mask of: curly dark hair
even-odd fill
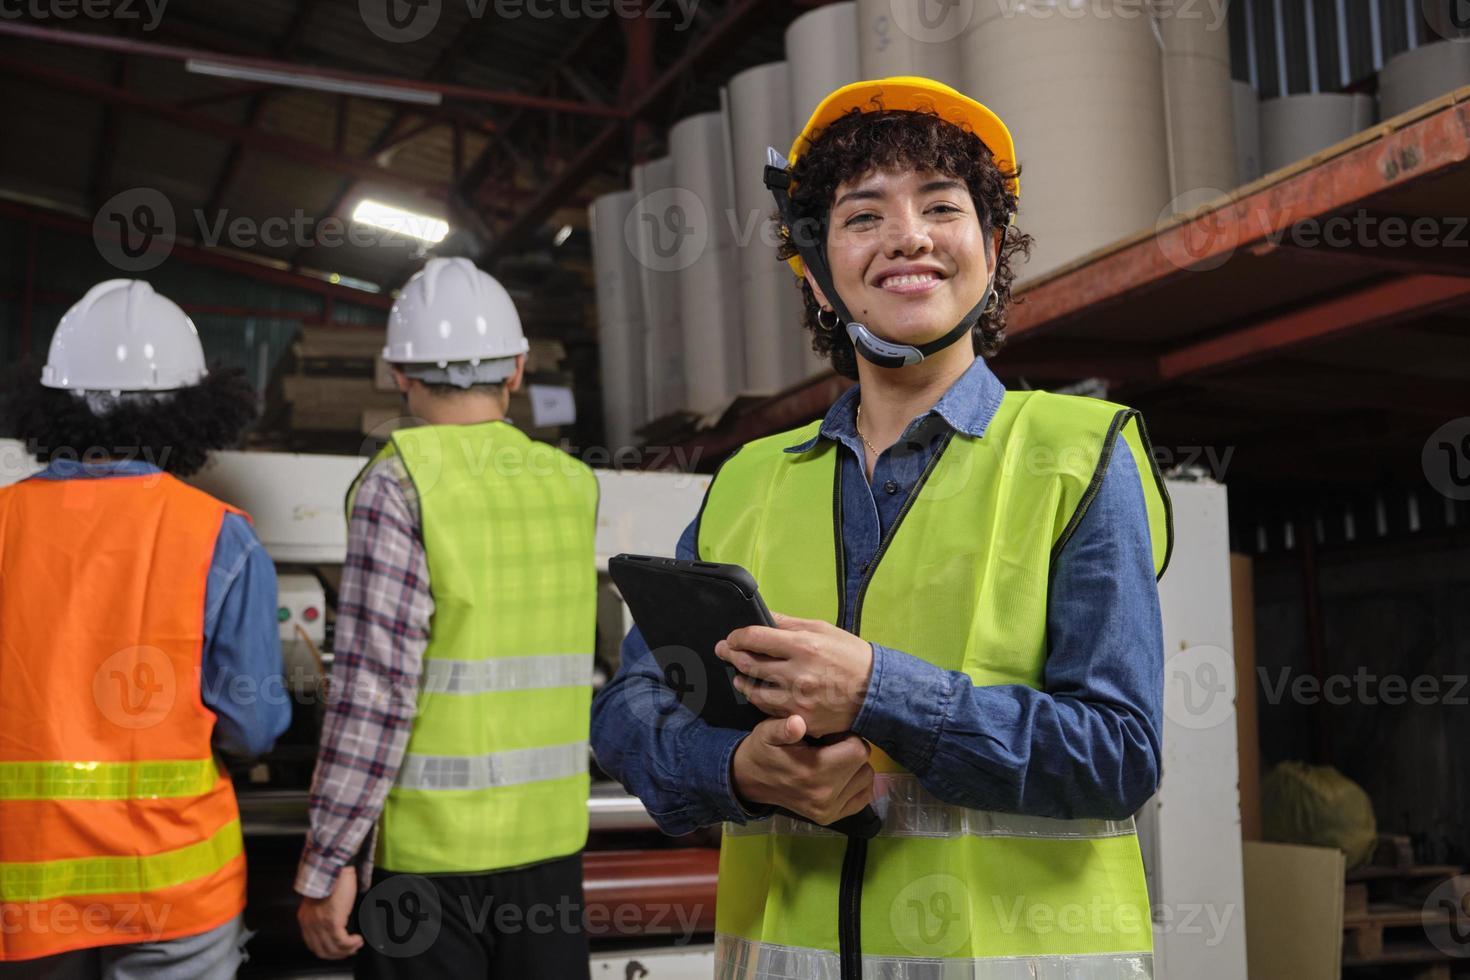
[[[170,397],[147,403],[124,402],[105,415],[94,414],[84,398],[73,392],[41,386],[38,371],[26,371],[7,400],[10,427],[41,463],[60,458],[79,460],[125,457],[153,463],[168,473],[184,478],[202,468],[210,451],[235,446],[258,412],[258,397],[242,370],[214,368],[200,384],[175,391]]]
[[[940,118],[936,113],[885,109],[876,98],[873,111],[851,110],[821,130],[802,152],[793,168],[792,206],[798,226],[824,229],[839,184],[880,169],[929,169],[965,182],[975,204],[988,243],[995,228],[1003,226],[1017,206],[1007,182],[1021,172],[998,167],[989,149],[969,130]],[[994,307],[980,317],[972,331],[975,352],[987,358],[996,354],[1004,343],[1006,319],[1015,275],[1011,260],[1018,251],[1028,257],[1034,239],[1012,226],[1001,247],[994,279]],[[819,303],[804,277],[799,283],[805,306],[803,324],[812,334],[812,350],[830,359],[835,371],[846,378],[857,379],[856,353],[843,325],[830,329],[822,326],[818,319]],[[784,228],[778,254],[783,261],[799,254]]]

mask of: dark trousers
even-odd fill
[[[589,980],[589,953],[584,927],[581,853],[517,869],[489,873],[421,875],[374,871],[371,887],[357,907],[357,928],[366,940],[356,959],[354,975],[357,980],[390,980],[468,978],[503,980]]]

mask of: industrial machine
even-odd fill
[[[1157,979],[1235,980],[1245,974],[1243,884],[1240,850],[1226,490],[1213,480],[1170,480],[1176,547],[1161,589],[1166,653],[1164,775],[1159,791],[1137,815],[1154,916]],[[299,941],[292,884],[305,830],[306,801],[319,730],[320,702],[310,696],[330,666],[336,589],[346,545],[344,493],[365,461],[359,457],[221,452],[191,482],[247,511],[278,569],[280,625],[289,683],[298,694],[295,722],[270,756],[236,773],[250,865],[249,925],[259,931],[244,976],[347,976],[341,965],[317,962]],[[681,980],[711,976],[718,830],[671,840],[659,832],[639,801],[596,771],[589,806],[592,831],[584,864],[589,921],[603,924],[592,936],[595,979]],[[600,572],[596,685],[616,667],[621,638],[632,623],[605,573],[607,558],[618,553],[672,554],[679,534],[697,512],[710,477],[684,474],[602,471],[596,552]],[[0,440],[0,486],[39,469],[14,441]]]

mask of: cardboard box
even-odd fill
[[[1253,560],[1247,555],[1233,552],[1230,556],[1235,675],[1237,744],[1242,840],[1260,840],[1262,823],[1260,797],[1260,755],[1258,719],[1253,582]]]
[[[539,428],[571,425],[576,422],[575,397],[572,388],[566,386],[530,384],[525,389],[530,399],[532,411],[531,424]]]
[[[381,327],[364,327],[360,329],[344,327],[303,326],[294,347],[296,357],[323,359],[333,358],[370,360],[379,355],[383,347],[383,332]]]
[[[537,426],[535,420],[535,413],[529,393],[524,389],[511,395],[507,414],[511,422],[533,439],[554,444],[560,441],[562,433],[560,426]]]
[[[284,400],[292,405],[292,426],[298,429],[359,431],[364,408],[384,408],[399,411],[401,396],[376,390],[372,378],[290,375],[282,379]]]
[[[528,352],[526,369],[527,373],[556,371],[566,356],[565,346],[558,340],[529,339],[530,348]]]
[[[1248,975],[1251,980],[1340,980],[1343,939],[1345,858],[1339,849],[1245,841],[1243,847]]]

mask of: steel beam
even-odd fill
[[[498,104],[615,119],[623,118],[623,111],[617,107],[477,88],[470,86],[436,83],[315,66],[307,66],[258,57],[179,47],[120,37],[41,27],[0,20],[0,36],[11,36],[42,43],[53,43],[177,61],[199,60],[218,64],[311,76],[340,82],[382,86],[387,85],[406,90],[437,94],[447,100]]]
[[[1460,277],[1422,275],[1397,278],[1328,298],[1304,308],[1278,315],[1211,339],[1194,343],[1160,355],[1158,378],[1164,382],[1246,364],[1268,356],[1375,327],[1380,327],[1470,302],[1470,279]]]
[[[487,263],[508,254],[570,195],[603,166],[624,135],[624,126],[620,123],[607,126],[572,159],[510,224],[499,232],[487,253]],[[644,116],[668,96],[679,82],[689,76],[701,62],[720,46],[729,44],[740,31],[748,28],[756,13],[766,6],[766,0],[732,0],[720,20],[690,46],[682,56],[639,95],[626,112],[627,118],[635,120]]]
[[[207,115],[188,112],[168,103],[153,100],[124,89],[57,71],[49,68],[11,60],[0,60],[0,72],[31,80],[53,88],[148,114],[182,128],[198,131],[228,142],[239,142],[260,150],[307,163],[322,169],[418,191],[442,194],[447,185],[436,182],[428,182],[371,164],[343,157],[317,146],[284,136],[233,124]],[[6,25],[0,21],[0,34]]]
[[[223,198],[233,183],[243,159],[244,143],[236,141],[232,145],[206,201],[205,211],[212,214],[218,211]],[[292,54],[310,18],[313,5],[309,3],[299,3],[282,37],[274,46],[273,54],[276,58],[284,60]],[[276,89],[270,89],[251,96],[247,109],[245,126],[253,130],[258,128],[266,107],[266,97]]]
[[[252,261],[181,241],[175,241],[169,254],[169,260],[176,259],[187,264],[223,270],[252,280],[314,294],[326,300],[334,300],[386,311],[392,306],[392,297],[382,293],[371,293],[332,283],[324,279],[293,272],[273,265]],[[93,223],[74,216],[35,207],[0,201],[0,216],[88,238],[93,236]]]
[[[105,199],[104,195],[114,158],[119,127],[116,110],[109,104],[104,107],[98,141],[98,148],[90,181],[88,199],[94,208],[99,207]],[[130,69],[126,56],[117,55],[114,62],[113,81],[116,88],[126,90],[129,86]]]
[[[498,125],[501,138],[492,140],[470,164],[456,185],[456,189],[461,198],[471,202],[477,199],[481,188],[489,178],[497,148],[508,148],[510,136],[517,126],[527,115],[527,109],[517,109]],[[577,57],[585,46],[601,31],[604,21],[599,19],[594,21],[578,35],[533,88],[537,93],[545,89],[557,78],[557,66]]]

